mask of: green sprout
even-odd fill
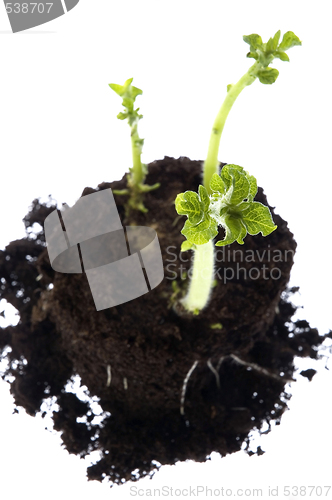
[[[209,193],[210,187],[210,181],[212,176],[218,169],[219,164],[218,157],[221,135],[228,115],[235,101],[243,89],[251,84],[258,78],[261,83],[266,84],[273,84],[277,79],[279,74],[278,70],[269,66],[275,58],[285,61],[289,61],[289,58],[285,51],[294,46],[301,45],[301,41],[293,32],[289,31],[285,33],[279,45],[280,33],[280,29],[267,43],[263,43],[261,37],[255,33],[242,38],[250,46],[250,50],[246,57],[255,59],[255,62],[241,78],[236,84],[231,84],[227,86],[227,94],[214,122],[210,139],[207,156],[204,166],[203,173],[203,183]]]
[[[148,212],[143,203],[143,194],[159,187],[161,183],[157,183],[151,186],[145,184],[147,172],[147,165],[141,162],[141,157],[144,141],[144,139],[140,138],[138,132],[138,122],[144,116],[139,113],[139,108],[134,108],[135,101],[137,96],[143,93],[140,89],[131,85],[133,78],[129,78],[123,85],[113,84],[108,84],[122,99],[122,105],[125,110],[117,115],[118,119],[123,120],[127,119],[131,130],[131,140],[133,165],[129,170],[130,172],[127,176],[127,189],[119,190],[113,190],[114,193],[120,195],[129,195],[127,206],[127,215],[131,209],[138,210],[144,212]]]
[[[257,190],[257,180],[240,166],[231,164],[224,165],[219,176],[218,171],[219,166],[218,157],[221,136],[228,114],[240,92],[258,78],[262,84],[271,84],[275,82],[279,74],[278,70],[269,66],[273,59],[278,58],[284,61],[289,61],[286,50],[302,43],[293,32],[287,32],[279,45],[280,31],[264,45],[260,36],[256,34],[242,37],[251,46],[247,56],[256,60],[243,77],[236,84],[227,86],[227,94],[213,125],[207,157],[203,169],[203,185],[199,186],[198,193],[189,190],[176,196],[175,206],[179,215],[186,215],[187,219],[181,232],[186,238],[181,247],[181,251],[194,250],[194,258],[192,276],[187,294],[180,302],[186,311],[197,314],[206,306],[210,298],[214,280],[214,251],[213,240],[217,235],[219,226],[225,229],[225,239],[217,241],[216,246],[229,245],[235,241],[240,244],[244,244],[243,238],[248,234],[255,235],[260,232],[264,237],[270,234],[278,227],[273,222],[269,208],[254,200]]]

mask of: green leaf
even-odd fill
[[[277,31],[273,38],[270,38],[267,43],[266,46],[266,52],[275,52],[278,46],[278,43],[280,38],[281,30]]]
[[[226,202],[229,204],[236,205],[240,203],[248,197],[250,186],[247,176],[242,167],[236,165],[228,164],[223,167],[221,171],[221,177],[227,187]]]
[[[133,111],[133,99],[132,99],[129,97],[125,96],[123,99],[122,104],[124,107],[130,111]]]
[[[248,181],[249,181],[249,187],[248,202],[252,202],[257,193],[257,181],[255,177],[248,174],[250,173],[246,172]]]
[[[229,202],[233,205],[237,205],[241,202],[248,197],[250,187],[249,182],[245,173],[246,172],[241,172],[237,170],[232,170],[233,180],[233,192]]]
[[[217,242],[215,246],[223,246],[228,245],[236,241],[240,244],[244,244],[243,238],[246,236],[247,232],[245,227],[242,222],[240,218],[235,217],[231,215],[227,215],[225,219],[225,226],[226,234],[224,239]]]
[[[252,35],[244,36],[243,35],[243,40],[248,44],[250,45],[250,51],[253,52],[251,49],[252,48],[258,50],[256,49],[261,49],[263,48],[263,44],[262,39],[258,34],[250,34]]]
[[[130,78],[126,80],[123,86],[124,92],[126,92],[129,87],[130,87],[133,80],[133,78]]]
[[[258,58],[258,54],[255,52],[248,52],[246,56],[248,58],[254,58],[256,61]]]
[[[276,50],[277,49],[280,38],[281,32],[279,29],[275,34],[273,38],[274,50]]]
[[[294,46],[298,46],[302,45],[302,43],[299,39],[292,31],[289,31],[284,34],[282,41],[278,47],[279,51],[285,51]]]
[[[138,95],[142,95],[143,93],[144,92],[140,89],[136,87],[132,86],[131,87],[131,94],[134,101]]]
[[[223,194],[225,190],[225,186],[224,183],[221,178],[217,173],[214,173],[211,178],[210,185],[211,190],[214,192],[218,192],[222,194]]]
[[[187,239],[191,244],[201,245],[206,243],[213,239],[218,233],[218,226],[216,221],[207,215],[203,221],[196,225],[193,225],[188,218],[181,232]]]
[[[261,232],[263,236],[266,236],[273,232],[277,227],[274,223],[270,212],[269,208],[258,202],[245,202],[241,205],[242,211],[242,220],[249,234],[255,235]]]
[[[261,83],[266,84],[273,84],[276,80],[278,78],[279,72],[277,69],[269,67],[268,67],[261,70],[257,73],[257,75]]]
[[[124,87],[120,85],[116,84],[109,84],[110,88],[116,92],[119,96],[122,96],[124,91]]]
[[[204,213],[208,211],[210,203],[210,201],[208,193],[206,189],[203,185],[200,185],[199,188],[199,195],[201,202],[201,206],[203,210]]]
[[[266,52],[270,52],[274,53],[272,52],[276,49],[273,49],[274,44],[273,39],[274,38],[270,38],[266,44]]]
[[[283,61],[289,61],[289,59],[288,55],[284,52],[280,51],[276,51],[275,53],[275,57],[278,58]]]
[[[198,194],[192,191],[186,191],[185,193],[181,193],[177,195],[175,202],[175,206],[176,210],[179,215],[187,215],[188,219],[192,225],[196,225],[201,222],[204,216],[204,210],[201,202],[198,196]]]
[[[118,119],[123,120],[127,118],[128,118],[128,113],[119,112],[117,116]]]
[[[186,239],[183,243],[182,241],[181,247],[181,251],[187,251],[193,248],[193,244],[191,243],[187,240]]]
[[[244,171],[243,167],[237,165],[231,164],[225,164],[221,170],[220,176],[223,182],[224,182],[225,188],[228,192],[233,183],[234,173],[236,171],[240,172],[244,172]]]

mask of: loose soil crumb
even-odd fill
[[[122,305],[97,312],[85,274],[64,274],[53,272],[48,258],[43,231],[31,232],[57,207],[51,202],[45,205],[34,199],[31,210],[24,219],[28,236],[10,243],[0,254],[1,296],[18,309],[20,316],[18,325],[0,329],[0,351],[10,347],[7,357],[10,363],[2,378],[14,377],[10,387],[17,406],[23,407],[31,415],[41,412],[42,401],[53,396],[60,408],[53,413],[54,428],[61,432],[64,445],[69,452],[83,457],[95,449],[101,451],[101,460],[88,468],[88,479],[100,481],[106,477],[115,484],[152,474],[161,465],[189,459],[202,462],[214,451],[224,455],[238,451],[246,444],[249,454],[250,432],[274,421],[279,424],[289,398],[284,386],[293,378],[295,356],[317,358],[317,347],[326,339],[305,321],[291,322],[295,309],[288,299],[294,290],[287,290],[296,243],[284,220],[270,208],[278,229],[267,237],[247,235],[244,245],[233,244],[217,251],[216,283],[209,306],[196,318],[177,314],[176,302],[186,291],[191,252],[180,253],[184,217],[178,217],[174,205],[175,195],[186,190],[196,190],[201,182],[201,162],[182,157],[175,159],[166,157],[149,165],[148,184],[161,183],[160,189],[146,194],[144,201],[149,213],[133,212],[128,219],[125,215],[125,196],[114,195],[123,225],[141,225],[153,227],[158,233],[166,275],[161,284],[149,293]],[[67,381],[77,374],[92,396],[96,396],[104,413],[103,424],[95,424],[90,405],[65,389]],[[127,186],[125,177],[120,181],[100,184],[97,189],[85,187],[82,196],[104,189],[122,189]],[[259,188],[256,200],[267,204],[263,190]],[[308,369],[301,374],[311,380],[316,370]],[[256,454],[265,453],[258,447]]]

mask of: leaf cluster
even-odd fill
[[[299,39],[293,32],[289,31],[284,34],[281,42],[279,44],[281,32],[279,29],[272,38],[269,39],[267,43],[263,43],[261,36],[257,34],[253,34],[243,37],[243,40],[250,45],[250,50],[246,57],[255,59],[259,64],[258,69],[255,74],[263,84],[271,84],[275,82],[279,74],[278,70],[269,66],[273,59],[278,58],[283,61],[289,61],[289,57],[286,53],[287,50],[295,46],[302,45],[302,43]]]
[[[122,105],[125,109],[125,112],[120,112],[117,116],[118,119],[123,120],[128,119],[128,122],[131,127],[141,119],[144,116],[138,113],[140,108],[134,108],[134,104],[137,96],[142,94],[144,92],[142,90],[136,87],[131,85],[133,78],[129,78],[123,85],[115,84],[109,84],[112,90],[114,90],[122,99]]]
[[[179,194],[174,202],[178,215],[186,215],[187,219],[181,232],[186,238],[181,247],[182,252],[188,250],[196,245],[204,244],[217,237],[219,225],[225,229],[225,239],[217,241],[216,246],[228,245],[236,241],[240,244],[244,243],[243,239],[248,234],[255,235],[261,232],[263,236],[267,236],[277,228],[273,221],[269,208],[258,202],[253,201],[257,191],[257,180],[240,166],[229,164],[222,168],[220,175],[216,173],[212,176],[210,186],[212,193],[210,196],[205,187],[200,184],[198,192],[188,191]]]

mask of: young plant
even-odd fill
[[[269,66],[273,59],[278,58],[284,61],[289,61],[286,50],[302,43],[293,32],[287,32],[279,45],[280,30],[268,42],[264,44],[260,36],[256,34],[242,37],[251,46],[247,57],[254,58],[255,62],[238,82],[227,87],[227,94],[214,123],[209,144],[208,154],[203,169],[203,185],[199,185],[199,192],[187,191],[178,195],[175,202],[176,209],[179,215],[186,215],[187,219],[181,232],[186,238],[181,247],[182,252],[191,249],[194,253],[192,276],[187,294],[180,302],[188,312],[198,314],[208,303],[213,285],[214,277],[214,252],[213,239],[218,235],[218,225],[225,229],[225,239],[217,241],[216,246],[228,245],[236,241],[240,244],[244,244],[243,238],[248,234],[255,235],[259,233],[266,236],[276,229],[269,208],[253,200],[257,192],[257,180],[240,166],[231,164],[223,167],[218,175],[218,155],[221,136],[228,114],[237,97],[245,87],[252,84],[257,78],[264,84],[271,84],[275,82],[279,74],[278,70]]]
[[[203,183],[209,193],[210,191],[210,181],[213,174],[218,171],[219,162],[218,157],[221,135],[228,115],[235,101],[243,89],[251,84],[258,78],[261,83],[266,84],[273,84],[277,79],[279,74],[278,70],[269,66],[275,58],[285,61],[290,61],[286,51],[294,46],[301,45],[301,41],[293,32],[289,31],[285,33],[280,44],[279,43],[281,31],[279,30],[267,43],[263,43],[261,37],[255,33],[242,38],[250,46],[250,50],[246,57],[255,59],[255,62],[241,78],[236,84],[229,84],[227,87],[227,95],[218,113],[214,122],[210,138],[207,156],[203,169]]]
[[[129,170],[130,172],[127,176],[127,189],[119,190],[113,190],[114,193],[120,195],[129,195],[127,206],[127,215],[131,209],[138,210],[144,212],[148,212],[143,203],[143,194],[159,187],[161,183],[157,183],[151,186],[145,184],[145,180],[147,173],[147,166],[141,162],[141,157],[144,139],[140,138],[138,132],[138,122],[144,116],[138,113],[139,108],[134,108],[135,101],[137,96],[143,93],[140,89],[131,85],[133,78],[129,78],[122,86],[117,84],[109,84],[112,90],[122,97],[122,105],[125,110],[117,115],[118,119],[123,120],[127,119],[131,130],[131,141],[133,165]]]

